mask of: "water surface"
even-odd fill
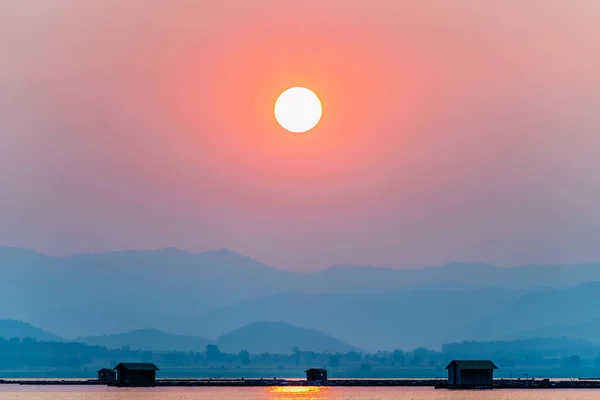
[[[293,387],[247,388],[171,388],[131,389],[85,386],[34,386],[0,385],[0,400],[207,400],[211,399],[218,400],[593,400],[600,399],[600,390],[503,390],[481,391],[457,391],[437,390],[430,388],[339,388]]]

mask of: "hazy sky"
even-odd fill
[[[0,2],[0,244],[30,247],[49,254],[173,246],[195,251],[226,247],[281,268],[307,270],[343,262],[410,267],[454,261],[481,261],[506,265],[600,261],[600,2],[596,0],[403,1],[399,0],[169,0],[4,0]],[[305,135],[290,135],[277,125],[272,109],[279,92],[296,85],[309,87],[321,97],[325,114],[317,128]]]

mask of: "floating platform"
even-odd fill
[[[154,387],[262,387],[285,386],[316,386],[339,387],[431,387],[437,389],[460,390],[518,389],[600,389],[600,381],[595,379],[551,381],[547,379],[496,379],[491,387],[487,385],[468,385],[459,387],[449,386],[446,379],[331,379],[324,381],[291,380],[266,378],[262,379],[215,379],[211,378],[191,379],[156,379]],[[85,385],[102,386],[117,386],[116,382],[108,383],[94,379],[82,380],[46,379],[42,380],[28,379],[0,379],[0,384],[34,385],[38,386],[47,385],[81,386]]]
[[[413,379],[340,379],[338,380],[332,379],[321,381],[292,380],[278,379],[197,379],[179,380],[161,379],[156,381],[156,386],[249,386],[347,386],[361,387],[384,386],[395,386],[404,387],[408,386],[419,387],[435,387],[435,385],[444,381],[439,379],[421,379],[417,380]]]
[[[552,381],[549,379],[495,379],[492,385],[450,385],[446,382],[436,384],[435,389],[461,390],[512,389],[600,389],[600,381],[596,380],[570,380]]]
[[[432,387],[446,381],[441,379],[347,379],[319,381],[293,380],[266,378],[261,379],[225,378],[174,379],[162,378],[155,381],[155,387],[258,387],[281,386],[351,386],[358,387],[362,386],[366,387],[377,386],[395,386],[404,387],[408,386],[419,387]],[[79,380],[60,380],[46,379],[42,380],[26,379],[12,379],[8,380],[4,379],[0,379],[0,384],[37,385],[99,385],[119,387],[117,382],[112,382],[98,381],[97,379]]]

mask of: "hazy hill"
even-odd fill
[[[155,329],[143,329],[119,334],[84,337],[75,340],[89,345],[102,346],[109,348],[117,348],[128,347],[133,350],[179,351],[186,352],[192,351],[197,352],[201,352],[205,350],[205,346],[210,342],[206,339],[198,337],[172,334]]]
[[[522,337],[556,336],[589,341],[600,345],[600,319],[595,318],[593,319],[575,323],[562,323],[550,326],[545,326],[541,328],[531,329],[527,329],[520,331],[516,334],[512,335],[507,335],[509,338]]]
[[[141,350],[196,352],[203,352],[207,344],[216,344],[223,352],[236,353],[244,349],[254,353],[290,353],[295,345],[305,351],[332,352],[345,352],[357,349],[319,331],[292,326],[287,323],[262,321],[250,324],[221,336],[215,340],[210,340],[199,337],[171,334],[155,329],[144,329],[118,334],[76,338],[76,341],[90,345],[112,348],[119,348],[128,347],[133,350],[143,349]]]
[[[194,321],[194,329],[201,330],[203,335],[210,335],[220,331],[225,331],[276,315],[279,320],[290,324],[316,329],[359,347],[372,350],[400,348],[409,349],[419,346],[439,347],[444,342],[466,340],[492,340],[511,337],[550,336],[563,333],[576,338],[574,331],[558,331],[556,325],[581,327],[588,326],[588,335],[583,337],[592,341],[593,321],[597,319],[595,311],[600,305],[600,282],[586,284],[567,289],[543,289],[515,290],[494,288],[470,290],[416,290],[380,295],[330,295],[282,294],[245,302],[205,313]]]
[[[193,254],[175,249],[148,251],[128,251],[92,254],[82,254],[64,258],[42,256],[32,252],[19,249],[2,248],[0,252],[0,269],[2,276],[0,283],[0,317],[25,320],[72,338],[79,336],[116,333],[143,328],[167,328],[188,317],[218,306],[271,294],[288,273],[267,266],[238,254],[224,250]]]
[[[482,316],[475,319],[459,333],[464,337],[471,331],[478,333],[478,338],[485,339],[491,339],[513,337],[517,335],[553,336],[562,332],[556,327],[576,327],[593,326],[594,321],[598,320],[598,309],[600,305],[600,282],[590,282],[570,288],[527,292],[516,298],[496,313]],[[564,330],[572,338],[583,338],[582,331]],[[599,340],[600,334],[595,337],[586,337],[590,340]]]
[[[293,347],[297,347],[304,351],[327,352],[344,352],[354,351],[358,349],[330,336],[316,330],[297,327],[281,322],[261,321],[250,324],[219,337],[215,343],[224,352],[236,353],[244,349],[254,353],[265,353],[265,352],[282,354],[291,353]]]
[[[58,336],[35,327],[27,323],[16,320],[0,320],[0,336],[6,339],[15,338],[23,338],[27,337],[42,341],[61,341],[62,339]]]
[[[311,285],[307,288],[299,291],[296,286],[293,291],[320,293],[360,293],[373,294],[407,288],[458,289],[472,289],[494,287],[514,289],[526,289],[538,287],[564,288],[588,282],[600,281],[600,263],[581,265],[528,265],[510,268],[504,268],[482,263],[450,263],[441,266],[399,270],[367,266],[345,265],[334,266],[327,269],[309,274],[300,274],[299,280],[304,279],[303,283]],[[343,288],[343,290],[332,290],[332,288]]]
[[[369,350],[402,348],[409,349],[420,345],[436,347],[447,341],[464,339],[458,334],[453,336],[452,331],[486,315],[490,312],[499,311],[510,304],[520,292],[503,289],[461,291],[418,290],[392,294],[376,295],[315,295],[298,293],[276,295],[245,302],[208,312],[195,319],[188,320],[188,329],[200,332],[204,336],[211,336],[244,326],[255,321],[274,319],[297,326],[315,329],[358,347]],[[450,311],[469,309],[467,313],[454,313]]]
[[[148,251],[126,251],[76,255],[68,257],[48,257],[30,250],[0,247],[0,317],[27,321],[67,338],[117,333],[152,328],[194,336],[213,338],[256,321],[275,320],[320,331],[362,348],[435,345],[452,340],[505,337],[529,330],[536,331],[558,325],[576,325],[594,318],[593,310],[600,305],[600,298],[591,290],[568,288],[600,280],[600,265],[497,267],[492,265],[456,263],[438,267],[398,270],[365,266],[342,265],[311,273],[297,273],[282,271],[227,250],[220,250],[194,254],[172,248]],[[553,300],[555,291],[562,301]]]
[[[595,358],[598,353],[598,347],[589,342],[582,340],[574,340],[563,337],[534,337],[526,339],[520,339],[505,341],[465,341],[445,344],[441,347],[443,352],[454,358],[465,359],[488,358],[494,360],[501,360],[506,357],[512,357],[516,356],[526,358],[534,354],[540,357],[547,358],[553,358],[568,357],[575,354],[585,357]]]

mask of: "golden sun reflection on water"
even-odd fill
[[[277,386],[273,387],[264,388],[265,391],[269,393],[269,399],[274,400],[324,400],[328,399],[327,393],[328,391],[326,387],[308,386]]]

